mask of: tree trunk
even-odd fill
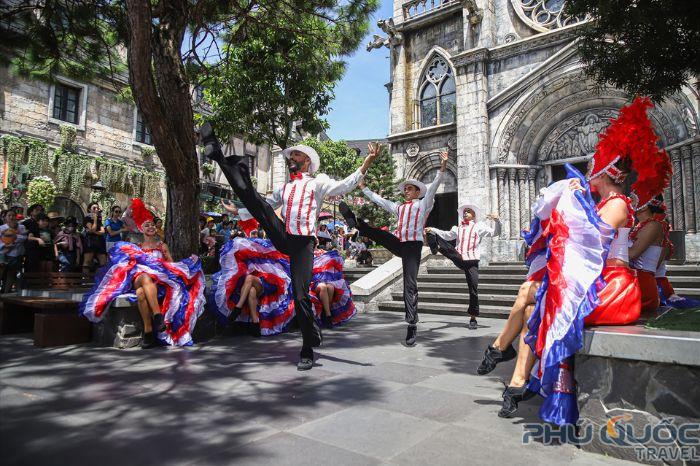
[[[166,172],[167,200],[166,239],[175,260],[197,253],[199,242],[198,218],[199,212],[199,170],[195,144],[193,112],[189,84],[182,62],[180,51],[188,15],[188,0],[164,0],[159,3],[159,16],[157,24],[153,24],[150,0],[126,0],[129,33],[128,47],[129,80],[137,106],[150,129],[156,152]]]

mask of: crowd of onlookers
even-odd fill
[[[0,268],[1,292],[11,292],[20,273],[93,271],[107,262],[107,253],[117,241],[141,242],[140,234],[120,206],[114,205],[105,216],[96,202],[88,205],[88,212],[81,221],[72,216],[62,217],[56,212],[46,212],[44,206],[37,204],[31,205],[24,214],[21,208],[12,208],[2,211],[0,215]],[[366,238],[359,238],[357,232],[346,233],[342,227],[328,228],[328,224],[320,224],[317,234],[320,249],[336,249],[361,264],[371,265],[372,257],[370,252],[371,242]],[[200,217],[200,249],[198,253],[202,256],[217,257],[220,246],[228,240],[238,236],[247,237],[236,221],[225,213],[221,215],[209,215]],[[157,233],[164,241],[163,220],[155,218]],[[248,237],[265,238],[264,230],[250,230]]]
[[[46,212],[44,206],[38,204],[30,205],[25,215],[20,208],[11,208],[3,211],[0,215],[0,234],[2,238],[0,248],[1,292],[11,291],[20,273],[66,272],[91,271],[107,263],[107,251],[118,241],[124,240],[138,242],[140,235],[132,224],[128,226],[121,207],[113,206],[104,218],[98,203],[91,203],[88,207],[88,212],[80,222],[75,216],[62,217],[56,212]],[[162,220],[156,219],[158,234],[164,237]]]

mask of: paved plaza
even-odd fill
[[[362,314],[344,328],[325,332],[325,344],[317,353],[316,367],[307,373],[296,372],[299,334],[257,339],[246,337],[221,338],[190,348],[168,348],[145,351],[76,346],[47,349],[36,349],[25,335],[0,337],[0,454],[2,465],[201,465],[296,464],[303,465],[390,464],[612,464],[624,462],[577,450],[574,446],[522,445],[522,423],[537,421],[537,398],[521,406],[520,417],[506,421],[497,417],[503,380],[507,381],[513,363],[507,363],[485,378],[473,375],[486,345],[504,324],[503,320],[481,319],[478,331],[466,330],[463,319],[433,315],[421,316],[418,346],[406,349],[401,343],[406,331],[399,313]]]

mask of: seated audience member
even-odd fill
[[[82,241],[80,235],[76,232],[77,222],[76,217],[70,216],[66,218],[63,228],[58,234],[55,239],[55,252],[58,259],[58,268],[59,272],[74,272],[79,264],[82,253]]]

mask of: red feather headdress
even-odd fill
[[[593,160],[593,165],[588,178],[592,179],[605,173],[618,183],[624,179],[625,174],[614,165],[621,159],[628,159],[637,175],[637,179],[632,186],[632,196],[637,211],[646,206],[669,185],[671,173],[671,165],[668,155],[664,150],[660,150],[657,145],[658,138],[655,133],[647,114],[647,109],[653,106],[648,98],[637,97],[632,103],[622,108],[618,117],[614,119],[599,140]]]
[[[142,200],[137,198],[133,198],[131,205],[131,216],[139,230],[142,231],[142,226],[144,222],[149,221],[153,222],[153,216],[147,209]]]

